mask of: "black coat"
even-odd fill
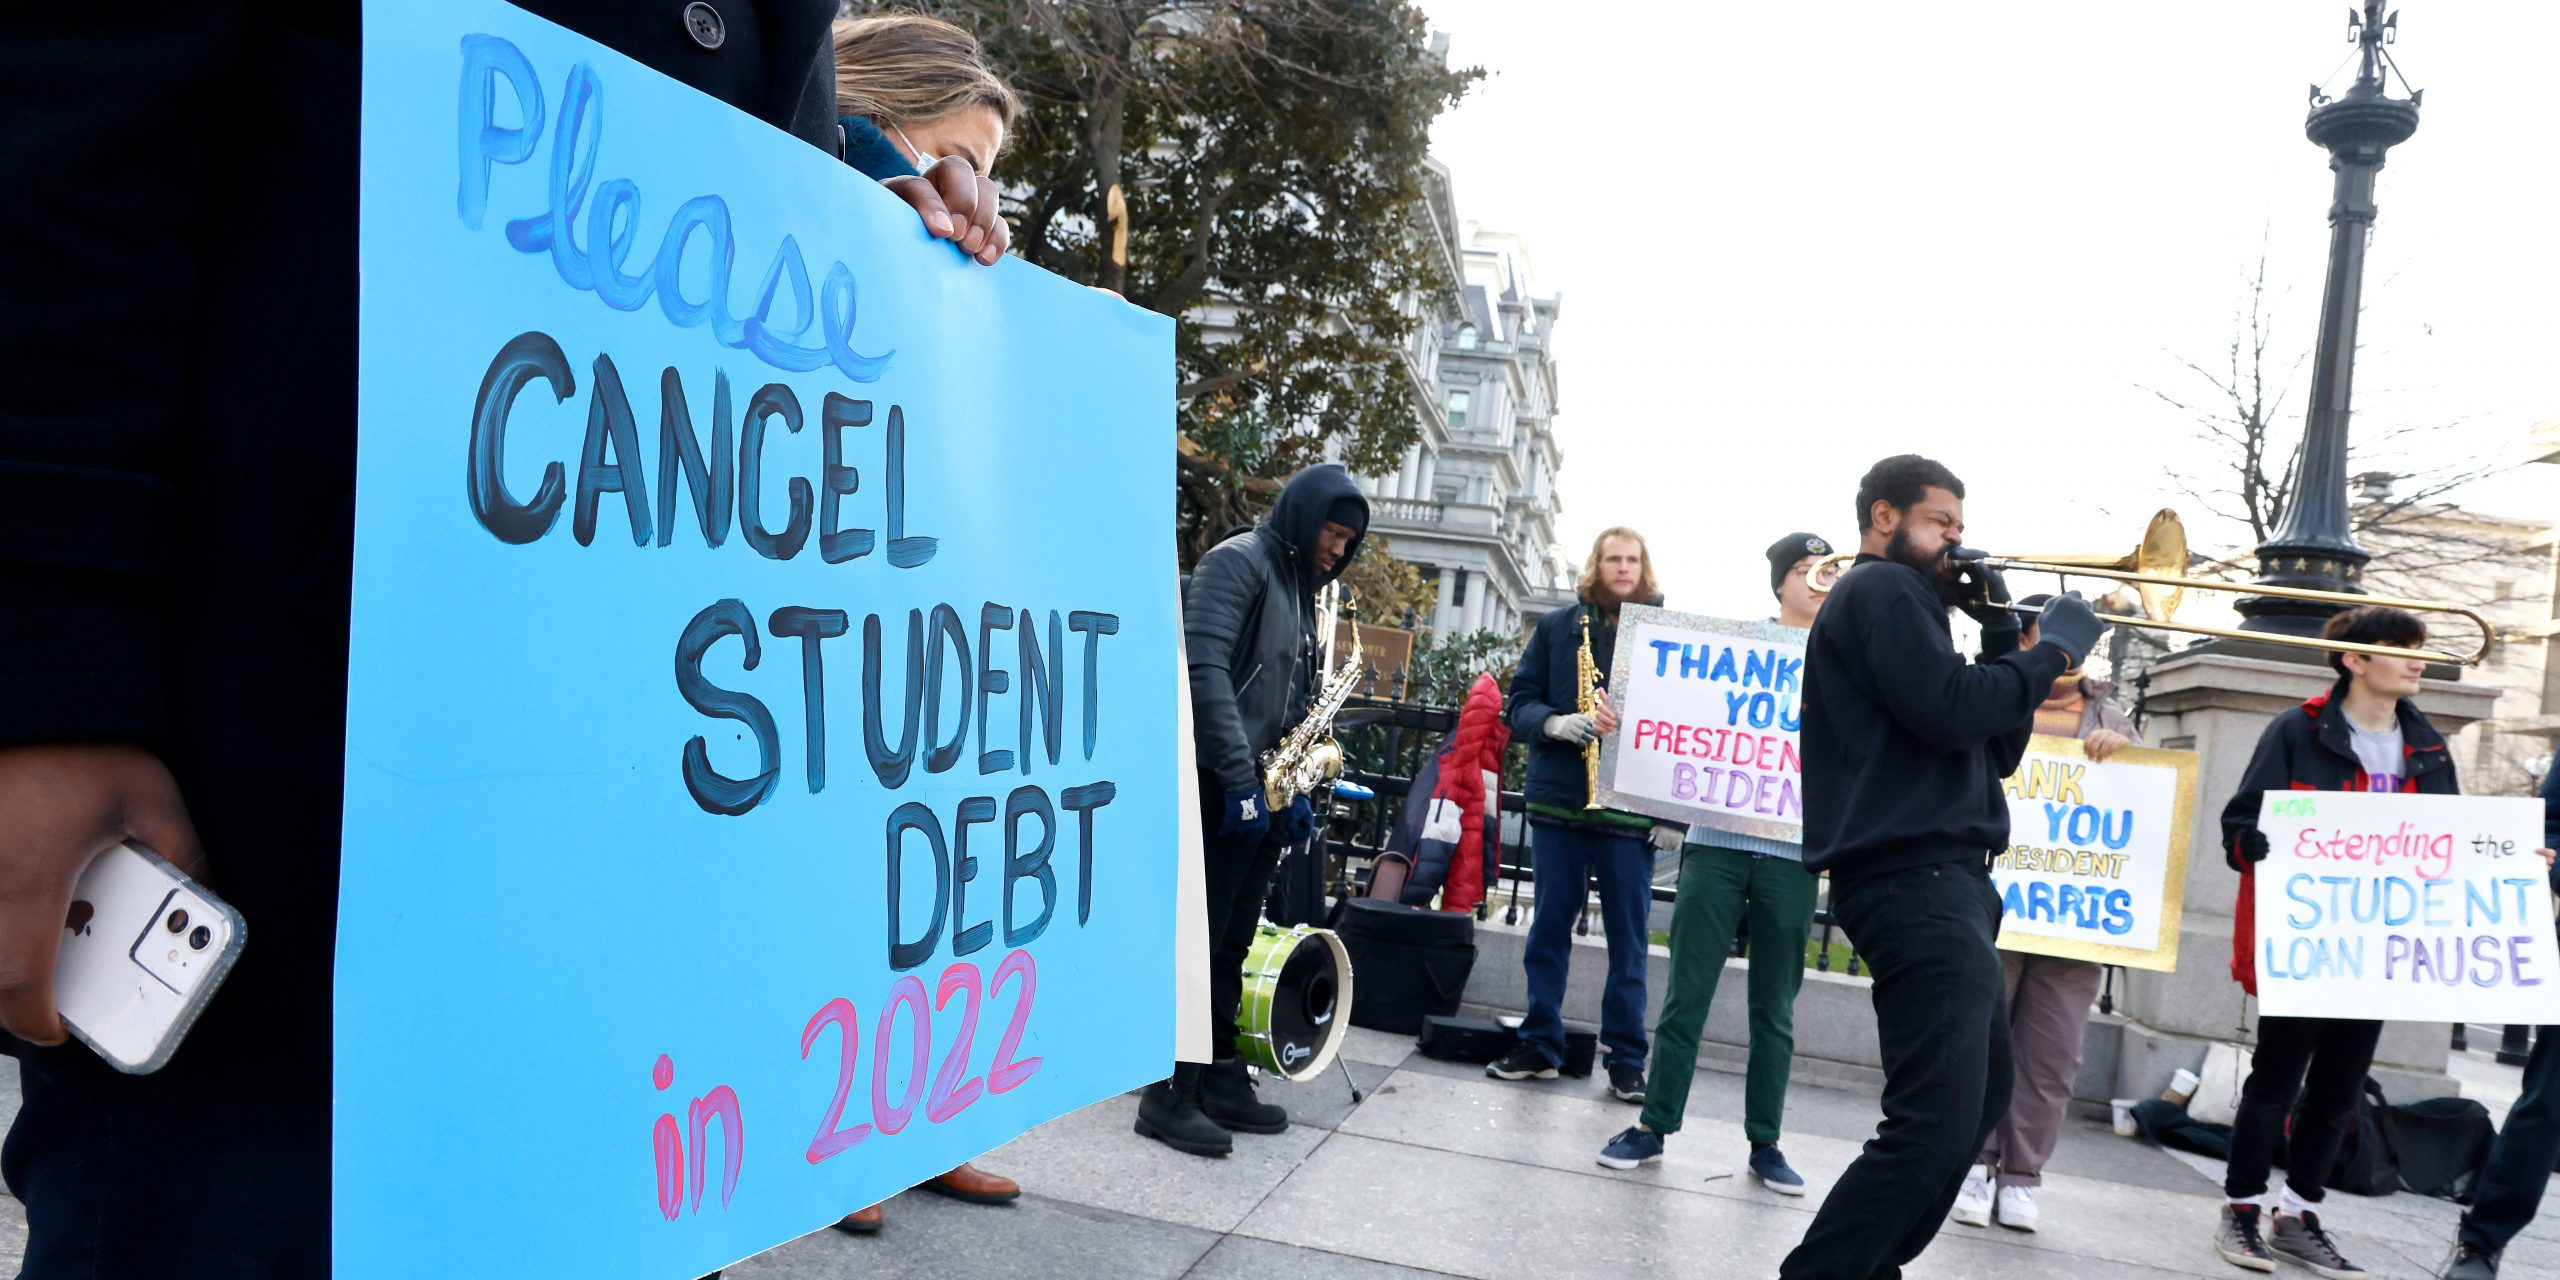
[[[1335,463],[1306,468],[1286,484],[1266,522],[1220,543],[1201,558],[1189,578],[1184,598],[1184,622],[1198,767],[1224,793],[1259,790],[1259,758],[1303,718],[1318,685],[1314,595],[1345,568],[1365,537],[1367,501],[1348,472]],[[1361,536],[1355,537],[1330,574],[1312,567],[1311,550],[1333,504],[1343,498],[1358,502]]]
[[[1605,688],[1612,665],[1618,624],[1615,616],[1595,613],[1587,603],[1578,602],[1568,609],[1553,611],[1541,618],[1524,649],[1508,692],[1506,718],[1515,741],[1527,743],[1528,761],[1523,796],[1528,803],[1579,809],[1590,800],[1583,746],[1554,741],[1540,731],[1549,716],[1575,713],[1582,618],[1591,616],[1592,650],[1600,681]],[[1643,603],[1659,606],[1663,599],[1658,594]]]
[[[2371,778],[2353,749],[2350,727],[2343,709],[2349,679],[2341,675],[2331,689],[2279,714],[2267,726],[2221,819],[2226,863],[2241,873],[2235,899],[2232,973],[2248,994],[2256,994],[2255,951],[2254,865],[2239,855],[2240,835],[2256,826],[2266,791],[2368,791]],[[2401,792],[2444,795],[2460,794],[2458,775],[2444,738],[2412,701],[2402,699],[2395,706],[2406,763]]]
[[[0,191],[0,440],[0,745],[87,740],[142,743],[173,770],[212,864],[212,885],[245,913],[254,941],[172,1065],[139,1087],[182,1089],[201,1079],[326,1106],[340,817],[354,499],[360,6],[347,0],[195,0],[171,6],[52,4],[13,8],[0,50]],[[532,0],[524,6],[835,153],[830,0],[714,0],[724,31],[715,51],[688,35],[681,0]]]

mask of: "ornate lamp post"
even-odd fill
[[[2422,90],[2403,99],[2387,96],[2385,76],[2399,74],[2386,49],[2396,36],[2397,13],[2384,14],[2385,0],[2363,0],[2361,16],[2351,15],[2351,37],[2361,45],[2361,69],[2352,87],[2332,101],[2314,85],[2306,136],[2329,151],[2335,179],[2330,221],[2332,231],[2306,428],[2300,447],[2294,488],[2276,530],[2257,548],[2259,584],[2356,592],[2370,557],[2351,534],[2347,493],[2347,448],[2357,325],[2368,239],[2376,216],[2375,184],[2389,148],[2410,138],[2417,128]],[[2264,597],[2245,597],[2238,605],[2246,630],[2313,636],[2338,605]]]

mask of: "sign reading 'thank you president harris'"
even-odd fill
[[[2259,824],[2270,854],[2254,868],[2256,975],[2261,1012],[2269,1015],[2546,1025],[2560,1021],[2560,946],[2556,946],[2548,869],[2536,854],[2543,837],[2543,803],[2536,798],[2272,791],[2264,795]]]
[[[1603,746],[1599,803],[1612,808],[1714,829],[1800,842],[1802,825],[1800,730],[1806,631],[1769,621],[1737,621],[1631,604],[1623,607],[1608,686],[1620,706],[1620,728]]]
[[[2002,949],[2167,971],[2176,964],[2197,763],[2193,752],[2128,747],[2101,763],[2091,762],[2077,739],[2034,736],[2018,769],[2003,783],[2010,812],[2010,845],[1996,859],[1991,873],[2005,907],[1999,944]]]
[[[334,1038],[333,1267],[339,1277],[543,1275],[688,1280],[820,1227],[1067,1112],[1164,1076],[1175,1058],[1180,711],[1173,522],[1172,322],[1013,259],[982,268],[926,234],[910,208],[828,154],[568,31],[498,0],[369,0],[363,26],[359,443]]]

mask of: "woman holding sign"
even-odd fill
[[[2054,1151],[2081,1061],[2087,1022],[2103,976],[2103,967],[2093,961],[2004,950],[2000,957],[2006,985],[2015,1080],[2009,1105],[1959,1192],[1951,1217],[1960,1224],[1986,1227],[1995,1217],[2006,1228],[2034,1232],[2041,1223],[2034,1191],[2041,1185],[2041,1168]],[[2113,699],[2114,685],[2088,678],[2076,665],[2059,676],[2034,714],[2035,734],[2079,740],[2089,761],[2100,764],[2127,746],[2140,745],[2140,731]],[[2021,609],[2042,610],[2054,597],[2036,594],[2019,601]],[[2025,627],[2020,648],[2032,648],[2042,640],[2036,625]]]
[[[2240,1267],[2271,1272],[2279,1254],[2333,1280],[2360,1280],[2368,1274],[2345,1259],[2319,1219],[2326,1178],[2338,1154],[2383,1026],[2379,1021],[2341,1018],[2261,1016],[2256,1049],[2235,1117],[2215,1247],[2222,1257]],[[2228,861],[2241,875],[2234,913],[2233,975],[2250,995],[2256,995],[2254,867],[2268,856],[2269,842],[2257,825],[2265,792],[2291,790],[2459,794],[2457,774],[2443,737],[2410,700],[2419,690],[2424,660],[2331,653],[2328,662],[2341,674],[2330,690],[2282,713],[2268,726],[2222,819]],[[2425,626],[2415,615],[2398,609],[2365,606],[2331,617],[2322,630],[2327,639],[2414,649],[2425,642]],[[2287,1179],[2271,1232],[2263,1230],[2261,1204],[2278,1142],[2288,1142]],[[2284,1124],[2301,1103],[2288,1140]]]

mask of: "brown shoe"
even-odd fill
[[[847,1215],[834,1224],[836,1229],[855,1235],[870,1235],[879,1233],[883,1225],[882,1205],[874,1205]]]
[[[921,1187],[949,1197],[973,1203],[990,1204],[1007,1203],[1019,1197],[1021,1188],[1014,1180],[985,1172],[970,1164],[965,1163],[950,1171],[928,1180]]]

